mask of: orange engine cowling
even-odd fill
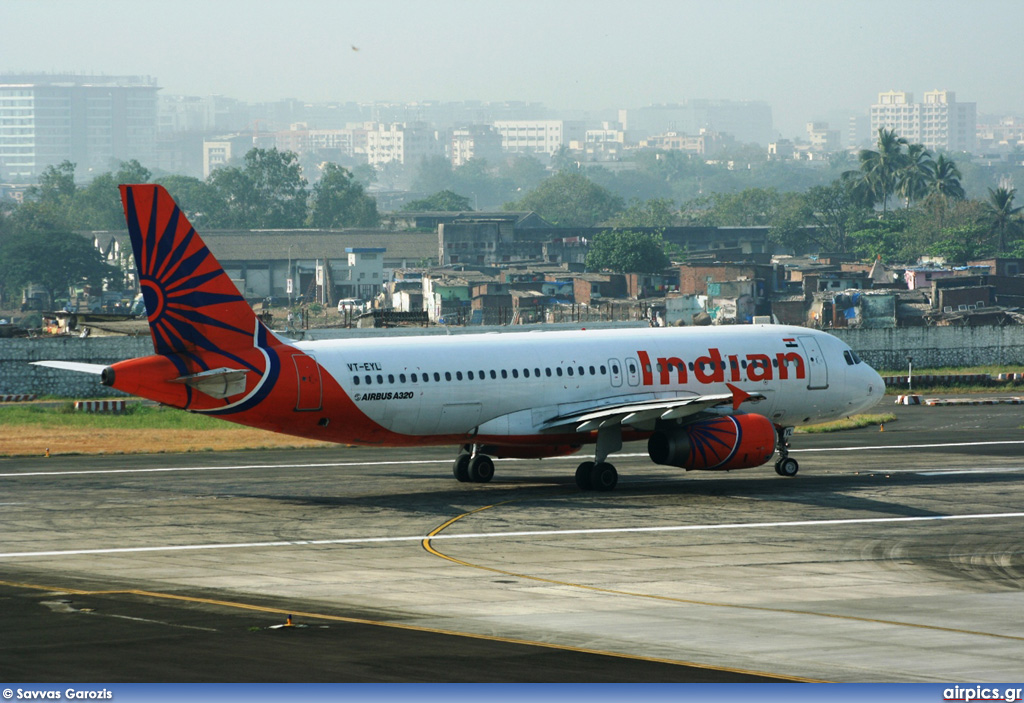
[[[673,430],[657,430],[648,440],[648,453],[655,463],[680,467],[689,470],[726,470],[756,467],[766,463],[774,454],[776,442],[776,431],[771,421],[762,415],[748,414],[702,421],[686,425]]]

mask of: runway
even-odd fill
[[[635,444],[614,457],[621,483],[612,494],[580,493],[571,477],[579,458],[499,462],[492,484],[459,484],[451,477],[452,450],[356,449],[17,459],[0,460],[0,678],[9,681],[255,680],[422,681],[655,681],[774,680],[986,682],[1024,679],[1024,552],[1024,416],[1016,406],[939,407],[895,406],[899,420],[884,428],[794,437],[791,447],[802,468],[794,480],[777,477],[770,466],[725,474],[686,472],[652,464]],[[298,627],[279,628],[289,613]]]

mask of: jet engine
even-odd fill
[[[756,414],[746,414],[701,421],[670,429],[659,429],[648,439],[648,451],[651,459],[658,464],[675,466],[691,470],[727,470],[757,467],[765,463],[774,455],[776,443],[776,431],[772,422],[766,417]]]

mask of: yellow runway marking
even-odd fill
[[[534,647],[621,659],[746,674],[795,682],[823,682],[817,680],[783,676],[775,674],[711,666],[697,663],[660,658],[630,655],[617,652],[591,649],[559,644],[466,632],[312,612],[307,612],[241,602],[133,589],[88,590],[0,580],[0,586],[84,596],[111,596],[126,595],[217,606],[315,620],[372,626],[518,645]]]
[[[468,562],[442,553],[433,547],[431,540],[453,524],[463,519],[486,510],[498,507],[516,501],[505,501],[473,510],[452,518],[430,532],[422,542],[423,548],[433,555],[459,565],[502,575],[549,584],[562,586],[611,595],[632,597],[691,605],[748,610],[785,614],[806,615],[818,617],[895,626],[1019,641],[1024,641],[1024,637],[941,626],[822,612],[695,600],[599,587],[524,574]]]

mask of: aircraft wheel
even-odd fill
[[[602,462],[595,465],[591,471],[591,485],[594,490],[604,492],[613,490],[617,484],[618,476],[617,471],[612,464],[606,462]]]
[[[775,464],[776,473],[781,476],[788,477],[793,477],[797,475],[799,467],[798,463],[795,459],[789,458],[781,459]]]
[[[488,483],[493,477],[495,472],[493,460],[486,455],[478,454],[469,462],[468,473],[470,481],[478,483]]]
[[[591,478],[592,472],[595,466],[594,462],[588,461],[580,464],[576,470],[575,477],[577,485],[581,490],[588,491],[594,489]]]
[[[453,476],[460,482],[469,482],[470,478],[469,470],[470,456],[468,453],[460,453],[455,460],[453,466]]]

